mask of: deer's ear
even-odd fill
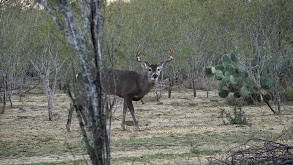
[[[164,61],[166,62],[161,62],[158,66],[162,68],[166,67],[170,61]]]
[[[148,69],[149,67],[149,66],[148,62],[140,61],[139,62],[144,69]]]

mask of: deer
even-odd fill
[[[124,99],[123,103],[122,122],[121,126],[122,130],[127,131],[125,117],[126,119],[126,115],[128,108],[131,113],[135,129],[138,131],[142,131],[138,124],[135,113],[134,107],[132,101],[139,101],[148,93],[153,89],[157,82],[160,74],[163,68],[167,66],[169,62],[173,60],[172,50],[169,45],[169,59],[158,64],[151,64],[141,59],[139,48],[136,54],[136,60],[140,63],[141,67],[145,70],[145,73],[140,73],[135,71],[125,70],[107,70],[103,71],[102,76],[102,88],[104,93],[115,95]],[[77,74],[76,78],[76,82],[81,90],[80,94],[85,92],[84,86],[82,89],[82,74]],[[72,114],[74,109],[72,105],[69,110],[68,120],[66,126],[67,130],[70,131],[70,127]],[[86,115],[83,113],[81,113],[84,120],[87,125]],[[77,99],[80,100],[86,97],[84,93]],[[115,79],[115,81],[112,80],[113,76]]]

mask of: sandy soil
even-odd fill
[[[230,111],[234,108],[227,105],[224,100],[217,96],[216,91],[210,92],[210,97],[206,99],[206,93],[203,91],[198,91],[198,95],[194,98],[191,90],[182,90],[179,92],[174,92],[172,98],[168,99],[165,91],[160,102],[154,101],[155,97],[153,93],[149,93],[144,99],[145,105],[140,102],[134,103],[138,121],[143,131],[138,132],[131,126],[128,127],[128,131],[122,131],[120,127],[122,112],[122,99],[116,106],[112,124],[111,139],[114,143],[118,143],[124,140],[128,142],[132,139],[143,139],[161,138],[165,137],[171,139],[178,138],[180,142],[173,141],[167,144],[161,146],[156,143],[143,144],[140,146],[131,146],[131,144],[123,145],[113,145],[112,152],[113,159],[118,159],[112,164],[142,164],[145,162],[134,162],[128,161],[124,162],[118,158],[131,157],[140,157],[163,153],[178,155],[191,152],[192,145],[197,145],[205,148],[214,149],[228,150],[239,144],[237,140],[228,142],[217,139],[207,144],[199,144],[200,140],[196,138],[211,134],[220,135],[238,132],[251,137],[255,133],[262,132],[279,133],[293,125],[293,105],[284,105],[282,115],[278,116],[273,115],[269,109],[265,106],[247,106],[243,107],[251,126],[224,125],[220,115],[220,108]],[[13,108],[7,108],[6,113],[0,116],[0,164],[24,164],[46,162],[58,162],[88,158],[85,151],[81,138],[76,117],[72,122],[72,132],[67,132],[65,127],[68,113],[69,103],[66,95],[60,92],[57,95],[54,109],[53,121],[48,121],[46,105],[46,97],[38,92],[26,95],[20,103],[17,97],[13,98],[14,102]],[[146,164],[205,164],[207,155],[200,155],[196,157],[183,157],[167,158],[149,160]],[[132,121],[130,113],[127,113],[127,120]]]

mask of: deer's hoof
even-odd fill
[[[140,127],[137,126],[136,129],[138,131],[142,131]]]
[[[121,125],[123,131],[127,131],[127,129],[125,125]]]

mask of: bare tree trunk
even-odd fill
[[[192,79],[192,83],[193,91],[193,96],[196,97],[197,96],[196,89],[196,83],[194,79]]]
[[[207,87],[206,92],[206,96],[208,99],[209,95],[209,89]]]
[[[7,96],[10,103],[10,107],[13,107],[12,98],[13,87],[11,86],[13,85],[11,80],[8,86],[8,84],[5,85],[8,87],[8,95]]]
[[[5,113],[6,103],[6,90],[4,87],[3,98],[3,105],[1,114],[4,114]]]
[[[19,97],[19,101],[20,103],[23,95],[23,85],[25,82],[25,74],[23,74],[20,78],[20,83],[18,95]]]
[[[214,77],[210,78],[211,77],[207,77],[205,78],[206,82],[206,97],[208,98],[209,97],[209,93],[210,87],[213,81],[214,81]]]
[[[2,83],[3,87],[2,85],[3,91],[3,104],[1,114],[4,114],[5,113],[6,105],[6,89],[7,91],[6,84],[6,77],[4,73],[2,73]]]
[[[280,97],[280,93],[281,92],[277,91],[276,92],[274,95],[274,100],[275,110],[276,114],[280,115],[281,113],[280,104],[281,100]]]
[[[169,78],[169,82],[168,93],[168,98],[171,98],[172,88],[172,82],[171,78]]]
[[[45,93],[47,97],[48,107],[48,116],[50,121],[52,121],[52,109],[54,104],[54,100],[52,94],[53,93],[55,92],[52,92],[50,86],[50,82],[49,77],[45,76],[43,79],[45,87]]]
[[[74,103],[72,98],[71,101],[77,113],[80,122],[80,126],[87,148],[88,153],[93,164],[95,165],[110,164],[110,140],[106,129],[107,123],[107,119],[104,113],[104,106],[101,83],[102,63],[102,56],[100,42],[100,29],[101,25],[100,4],[100,0],[78,1],[81,8],[82,21],[75,22],[73,15],[69,6],[70,6],[68,1],[62,1],[62,3],[55,1],[58,11],[63,17],[66,23],[63,25],[43,0],[38,1],[43,5],[45,9],[51,16],[60,29],[65,35],[67,37],[68,41],[75,49],[82,68],[82,76],[86,91],[85,105],[89,115],[89,124],[94,127],[90,131],[92,139],[90,144],[87,137],[81,117],[79,108]],[[86,48],[90,47],[92,47],[93,56],[90,58],[86,55]],[[87,59],[94,59],[95,66],[91,67],[90,63],[92,63]],[[88,46],[88,41],[91,41],[91,46]],[[95,73],[91,73],[91,69],[95,71]],[[81,26],[77,26],[78,22]]]
[[[276,114],[280,115],[281,114],[280,101],[281,103],[280,90],[280,78],[279,78],[281,71],[281,67],[276,66],[279,64],[277,64],[274,69],[274,78],[273,85],[274,83],[273,94],[273,101],[275,106],[275,110]]]

